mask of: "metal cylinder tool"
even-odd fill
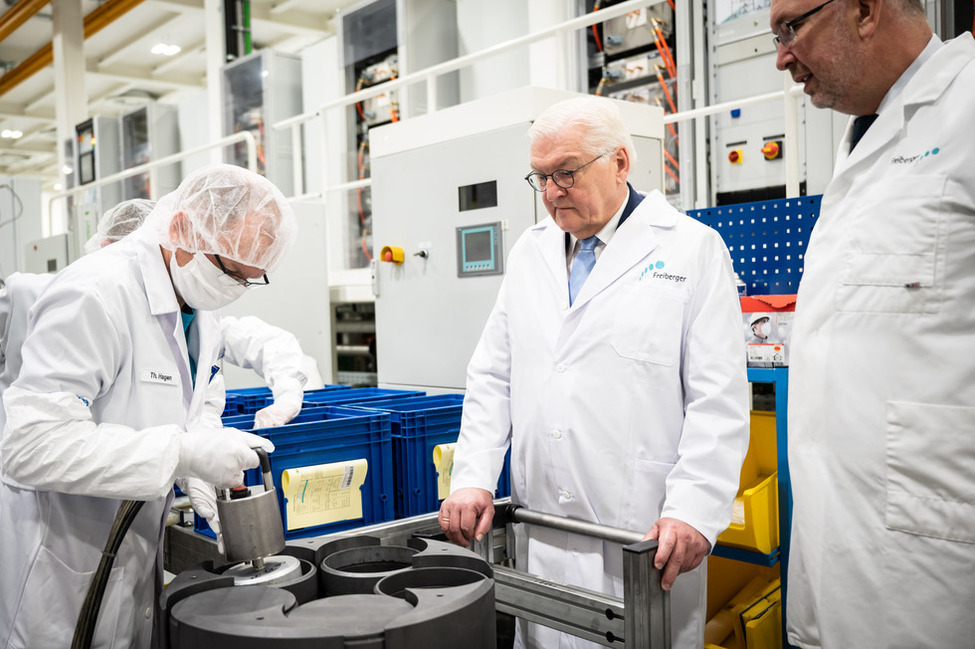
[[[263,490],[258,486],[243,486],[228,490],[221,490],[217,499],[217,511],[222,528],[223,540],[228,561],[242,561],[251,562],[255,572],[264,570],[264,558],[280,553],[285,547],[285,539],[276,490],[273,483],[268,455],[264,449],[254,449],[259,457],[263,480]]]

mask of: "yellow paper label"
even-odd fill
[[[443,500],[449,495],[450,487],[450,481],[452,473],[455,443],[436,445],[433,451],[433,460],[438,476],[438,500]]]
[[[364,483],[368,472],[368,462],[365,458],[350,461],[296,468],[283,471],[281,479],[282,488],[286,502],[287,531],[363,517],[361,487]]]

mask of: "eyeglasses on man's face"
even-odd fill
[[[791,47],[796,41],[798,37],[795,28],[803,21],[814,15],[832,2],[834,0],[826,0],[826,1],[807,12],[793,19],[780,23],[775,32],[773,41],[776,46]]]
[[[556,185],[563,189],[570,189],[574,184],[574,174],[586,167],[608,153],[603,153],[598,156],[576,168],[572,170],[558,169],[549,174],[545,174],[538,172],[531,172],[524,178],[535,191],[542,192],[546,190],[548,178],[551,178]]]
[[[269,284],[268,276],[264,274],[261,280],[256,281],[240,277],[237,275],[230,272],[225,266],[220,256],[214,253],[214,255],[221,271],[230,278],[242,286],[246,287],[259,286],[264,286]]]

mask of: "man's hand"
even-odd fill
[[[703,535],[691,526],[679,520],[671,518],[660,518],[644,536],[643,540],[658,540],[658,546],[654,560],[655,568],[663,571],[661,585],[664,591],[670,590],[678,574],[689,571],[697,567],[710,551],[710,544]]]
[[[480,541],[486,533],[490,531],[494,513],[493,494],[485,490],[477,488],[462,488],[452,493],[442,504],[439,514],[440,526],[450,541],[463,547],[468,547],[472,540]]]

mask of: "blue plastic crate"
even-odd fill
[[[240,388],[226,391],[227,404],[222,416],[245,415],[253,415],[259,410],[269,405],[273,402],[272,390],[267,387],[258,387],[254,388]],[[329,384],[319,389],[305,391],[305,395],[317,395],[323,393],[350,389],[349,385],[335,384]]]
[[[369,411],[376,410],[390,413],[391,418],[394,474],[396,487],[394,512],[397,519],[436,511],[441,501],[438,497],[438,474],[433,459],[434,450],[438,445],[456,443],[459,435],[462,414],[463,394],[447,394],[377,401],[360,404],[354,408]],[[500,478],[496,497],[510,496],[510,451],[508,452]]]
[[[305,423],[318,421],[322,419],[322,415],[328,413],[330,407],[333,411],[335,406],[317,405],[303,408],[288,425],[301,423]],[[255,413],[249,414],[240,414],[222,417],[221,420],[225,427],[231,427],[249,431],[254,428]]]
[[[399,399],[425,396],[425,392],[419,391],[400,390],[381,388],[353,388],[340,391],[310,391],[305,393],[304,401],[305,407],[311,407],[325,405],[337,405],[344,406],[383,400]]]
[[[336,407],[325,407],[304,411],[295,422],[284,426],[250,431],[269,439],[275,444],[275,451],[269,455],[272,477],[277,493],[287,539],[315,536],[393,520],[393,477],[390,418],[388,414]],[[365,458],[368,468],[361,490],[362,512],[359,517],[313,525],[290,530],[288,504],[282,485],[282,473],[286,470],[332,463],[346,463]],[[255,485],[263,483],[259,468],[245,472],[245,485]],[[214,536],[203,518],[195,517],[195,530]],[[348,494],[333,493],[333,498]],[[249,423],[253,427],[253,415]]]

